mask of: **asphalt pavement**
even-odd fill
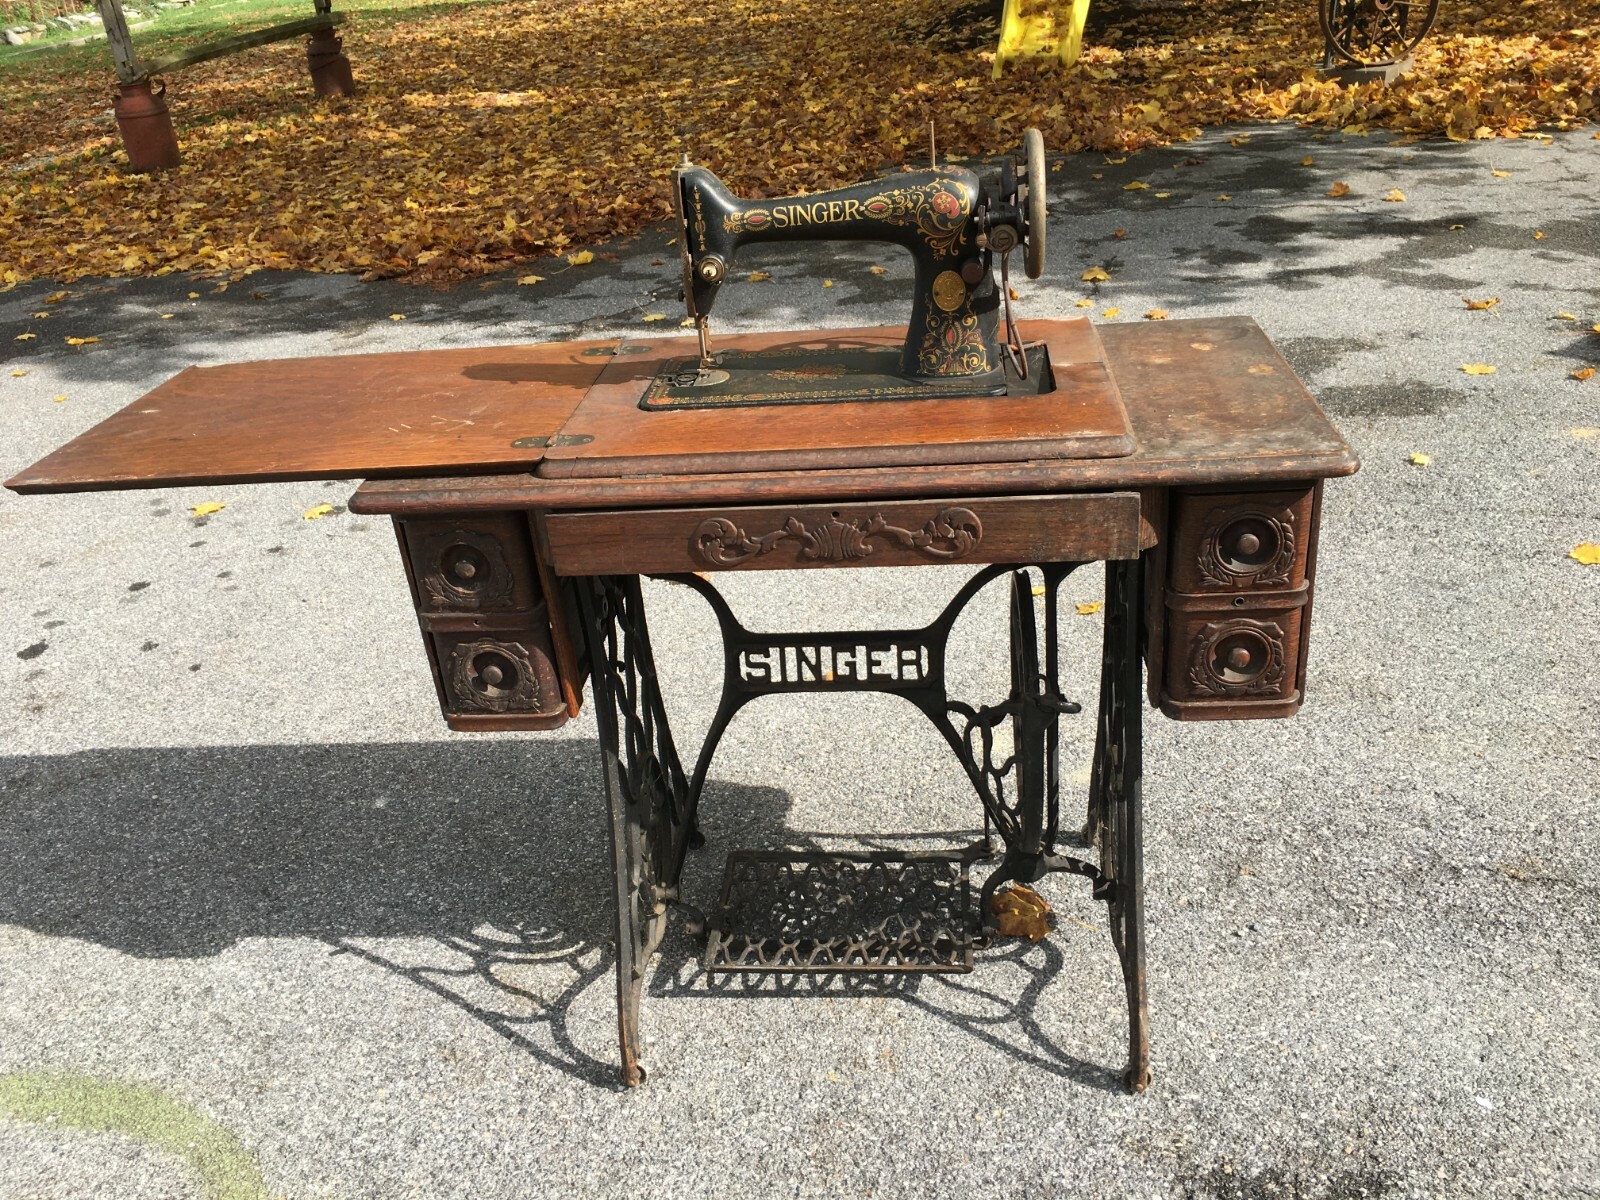
[[[1021,314],[1116,321],[1248,314],[1274,339],[1364,460],[1360,474],[1327,486],[1307,703],[1292,721],[1179,725],[1151,712],[1145,725],[1152,1088],[1140,1097],[1119,1089],[1125,1016],[1103,912],[1072,877],[1040,885],[1063,915],[1051,939],[984,952],[975,974],[840,991],[708,989],[686,936],[670,936],[645,1005],[647,1085],[616,1087],[608,877],[592,716],[549,735],[451,735],[442,726],[391,530],[342,508],[353,486],[330,481],[0,500],[0,1197],[1010,1196],[1256,1198],[1600,1196],[1600,573],[1567,553],[1600,537],[1600,382],[1570,375],[1600,361],[1600,242],[1592,129],[1532,140],[1416,144],[1267,125],[1127,157],[1073,156],[1052,173],[1050,268],[1019,289]],[[0,472],[8,476],[189,364],[675,330],[677,267],[666,229],[608,247],[588,266],[540,265],[444,291],[309,275],[130,280],[28,285],[0,295]],[[892,698],[761,700],[737,717],[714,767],[688,893],[708,904],[729,847],[856,845],[867,830],[895,830],[897,845],[945,845],[971,832],[976,808],[930,727]],[[752,256],[773,278],[724,288],[722,329],[811,328],[903,321],[911,264],[889,247],[822,245]],[[903,627],[929,620],[962,571],[738,575],[726,589],[750,625]],[[653,584],[653,638],[688,743],[695,743],[717,678],[700,600]],[[1003,692],[1003,593],[958,628],[960,678]],[[1101,616],[1068,613],[1067,685],[1091,700]],[[1091,717],[1069,726],[1067,774],[1082,786]],[[1072,579],[1068,600],[1097,598],[1093,573]]]

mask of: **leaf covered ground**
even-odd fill
[[[302,49],[294,41],[186,69],[168,82],[185,165],[160,177],[130,177],[109,110],[110,63],[83,56],[38,55],[0,78],[0,286],[32,278],[289,268],[446,280],[629,233],[668,215],[667,172],[684,151],[748,195],[785,194],[836,185],[923,153],[928,120],[949,154],[1010,150],[1036,124],[1053,151],[1125,151],[1187,138],[1208,124],[1285,119],[1358,131],[1383,128],[1418,137],[1485,138],[1600,121],[1600,14],[1591,0],[1445,0],[1438,24],[1402,83],[1344,89],[1314,74],[1321,44],[1313,0],[1216,0],[1138,11],[1101,4],[1077,69],[1064,71],[1051,60],[1019,63],[993,82],[994,6],[969,0],[579,0],[524,0],[407,7],[357,0],[344,36],[362,94],[321,104],[310,100]]]

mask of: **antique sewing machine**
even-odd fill
[[[1020,247],[1028,277],[1043,271],[1046,234],[1043,143],[1030,129],[1019,158],[907,172],[816,195],[745,202],[687,162],[672,175],[682,238],[683,294],[696,334],[191,367],[7,483],[21,493],[338,477],[364,479],[349,508],[392,517],[441,707],[453,730],[548,730],[577,715],[591,691],[612,840],[622,1078],[638,1084],[645,971],[674,911],[704,928],[707,972],[968,971],[989,930],[989,899],[1000,884],[1076,874],[1105,902],[1128,1001],[1128,1086],[1149,1081],[1142,896],[1142,703],[1182,720],[1290,717],[1302,703],[1323,480],[1355,471],[1356,458],[1259,329],[1245,317],[1093,327],[1087,319],[1013,320],[1008,255]],[[705,920],[680,890],[685,856],[699,841],[699,803],[721,735],[747,704],[772,695],[896,694],[921,710],[958,760],[980,803],[983,842],[922,854],[731,852],[722,894]],[[910,249],[916,280],[906,327],[748,334],[712,341],[708,317],[743,248],[763,242],[825,239],[892,242]],[[712,583],[718,571],[970,565],[973,569],[942,613],[925,628],[767,633],[742,626]],[[657,680],[640,577],[669,578],[701,594],[718,620],[723,666],[722,698],[693,761],[680,759]],[[956,618],[994,582],[1009,591],[1008,692],[986,703],[951,695],[944,664]],[[1101,629],[1103,652],[1085,822],[1063,809],[1062,724],[1080,713],[1061,688],[1059,644],[1072,630]],[[1069,625],[1060,618],[1066,577],[1096,561],[1106,564],[1104,617]],[[795,930],[804,900],[859,917],[859,929]],[[994,833],[1003,847],[974,902],[970,873]]]
[[[841,396],[864,390],[905,399],[958,395],[1004,395],[1011,383],[1029,379],[1029,362],[1010,309],[1009,257],[1021,245],[1027,277],[1035,280],[1043,271],[1046,241],[1045,164],[1042,135],[1028,128],[1020,156],[1005,156],[975,169],[953,166],[906,172],[827,192],[768,200],[742,201],[733,196],[712,173],[685,160],[673,172],[672,187],[679,220],[684,299],[700,340],[698,366],[690,387],[725,385],[730,375],[710,347],[709,317],[720,289],[729,276],[739,247],[757,243],[826,240],[897,243],[911,250],[915,271],[912,307],[898,361],[890,369],[881,350],[829,355],[821,365],[839,371],[831,394]],[[759,375],[762,364],[729,360],[728,367]],[[1005,341],[998,337],[1000,309],[1005,312]]]

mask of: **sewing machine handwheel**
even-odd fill
[[[1030,280],[1040,278],[1044,268],[1046,240],[1046,194],[1044,141],[1041,133],[1035,128],[1029,128],[1024,132],[1023,149],[1027,187],[1026,212],[1027,236],[1024,260],[1025,273]]]

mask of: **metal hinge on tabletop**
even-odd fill
[[[593,441],[593,435],[556,434],[544,436],[526,437],[511,440],[510,447],[516,449],[547,449],[553,447],[565,447],[585,445]]]

